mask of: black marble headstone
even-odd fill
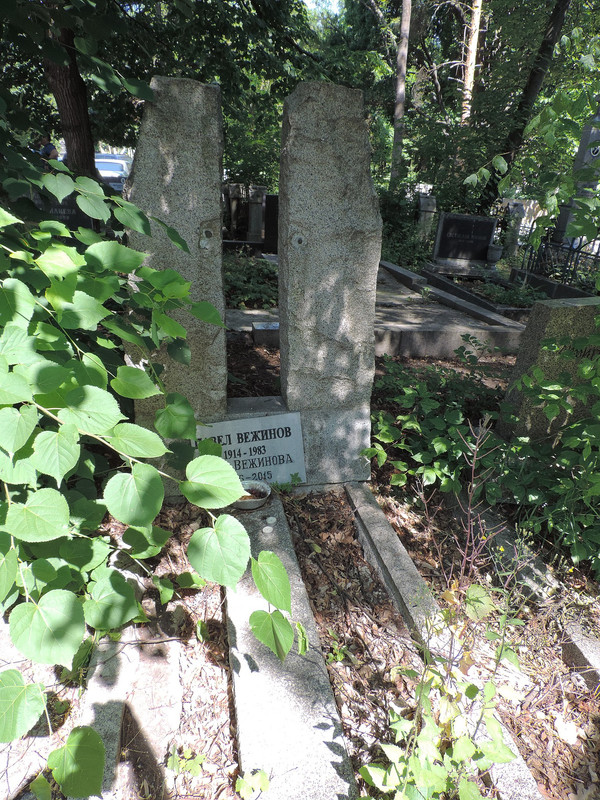
[[[497,221],[493,218],[469,215],[446,213],[442,213],[439,220],[433,256],[434,260],[486,261],[488,247],[493,241]]]

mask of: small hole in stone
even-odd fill
[[[205,230],[204,234],[206,238],[211,238],[212,236],[213,235],[211,230]]]
[[[297,243],[302,245],[303,241],[302,237],[297,237]]]

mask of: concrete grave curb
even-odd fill
[[[248,572],[234,590],[227,589],[227,610],[230,657],[236,713],[240,771],[245,772],[257,769],[265,770],[270,780],[268,800],[353,800],[357,796],[352,767],[345,748],[341,725],[320,645],[319,638],[298,564],[282,504],[278,497],[273,497],[267,506],[252,512],[235,512],[249,533],[255,558],[261,550],[270,550],[278,555],[288,572],[292,590],[292,618],[305,625],[310,649],[301,657],[294,647],[283,664],[255,638],[250,628],[249,618],[252,611],[269,608],[256,589]]]
[[[355,514],[359,539],[369,560],[377,570],[408,624],[421,640],[432,642],[427,630],[427,623],[439,609],[424,580],[418,572],[368,487],[363,484],[354,483],[345,485],[347,495]],[[491,779],[502,800],[543,800],[535,780],[522,757],[518,756],[508,764],[494,764],[490,770]],[[519,752],[508,731],[502,725],[505,743],[515,753]],[[441,642],[437,641],[433,644],[437,648]]]

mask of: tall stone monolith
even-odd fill
[[[204,85],[190,79],[154,77],[151,84],[155,97],[154,102],[146,102],[134,159],[129,198],[149,216],[156,217],[176,230],[188,244],[189,253],[175,247],[160,224],[152,222],[152,239],[133,232],[130,238],[131,246],[149,253],[148,263],[152,268],[177,270],[190,284],[193,301],[209,301],[224,315],[221,230],[222,224],[221,197],[223,139],[220,88],[214,85]],[[189,399],[200,422],[222,418],[226,408],[226,369],[225,336],[223,329],[197,320],[188,313],[177,312],[177,318],[187,329],[187,340],[191,350],[191,364],[187,367],[170,359],[164,352],[156,359],[164,363],[163,379],[168,391],[181,393]],[[152,424],[156,405],[151,400],[136,402],[136,419],[143,424]]]
[[[284,104],[279,203],[279,299],[282,396],[289,410],[301,412],[308,483],[369,479],[369,463],[359,452],[370,443],[370,397],[374,372],[374,330],[376,283],[381,245],[381,218],[370,172],[370,151],[361,91],[330,84],[310,82],[300,84]]]

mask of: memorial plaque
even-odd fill
[[[76,195],[72,194],[64,198],[62,202],[52,202],[48,210],[48,214],[53,218],[65,224],[71,230],[75,230],[79,227],[89,228],[93,228],[94,221],[79,208],[76,203]]]
[[[300,414],[294,413],[231,420],[197,427],[198,439],[211,439],[222,446],[222,455],[234,468],[242,480],[261,480],[270,483],[289,483],[293,474],[297,474],[301,482],[306,482],[306,476]]]
[[[433,256],[434,260],[440,259],[468,261],[486,261],[488,247],[493,241],[497,222],[495,218],[458,214],[442,213],[439,220]]]

